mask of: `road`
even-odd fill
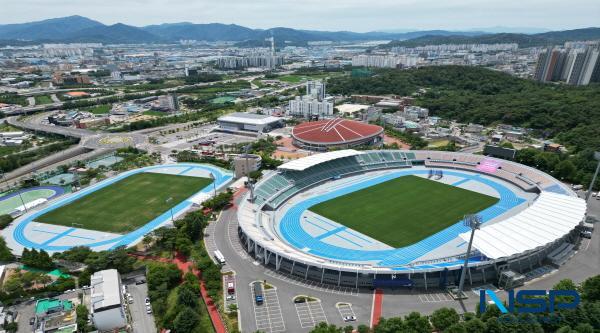
[[[306,326],[306,321],[300,319],[305,311],[297,308],[293,302],[294,296],[305,295],[320,299],[321,303],[318,308],[322,308],[323,313],[328,323],[332,323],[341,326],[349,325],[343,321],[340,312],[335,304],[339,302],[350,303],[358,321],[353,323],[355,327],[359,324],[369,324],[373,293],[370,289],[362,290],[357,294],[344,293],[334,290],[325,291],[301,282],[287,279],[283,276],[275,276],[272,270],[266,268],[248,256],[244,250],[240,248],[237,232],[237,215],[236,205],[222,213],[217,221],[208,229],[206,238],[207,248],[218,248],[223,254],[227,262],[225,269],[230,269],[236,272],[236,292],[241,324],[243,332],[253,332],[258,330],[257,323],[261,323],[255,314],[265,310],[259,306],[255,307],[250,286],[251,282],[265,280],[276,288],[275,294],[279,304],[269,311],[271,315],[270,320],[275,321],[273,313],[279,310],[284,321],[285,327],[285,332],[308,332],[311,328]],[[269,332],[270,330],[261,326],[261,331]],[[238,195],[235,199],[238,203],[242,196]],[[278,327],[273,324],[273,331]]]
[[[146,313],[145,299],[148,295],[147,284],[136,285],[135,283],[127,284],[128,291],[132,296],[134,301],[129,307],[132,318],[133,333],[149,333],[157,331],[153,315]]]

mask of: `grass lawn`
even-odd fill
[[[50,104],[54,102],[53,101],[50,96],[46,95],[38,95],[36,96],[35,97],[35,101],[36,105]]]
[[[94,114],[108,114],[110,111],[112,107],[111,105],[107,104],[102,104],[104,105],[99,105],[95,107],[86,110]]]
[[[321,203],[310,208],[314,212],[382,242],[395,248],[407,246],[415,243],[460,221],[464,215],[478,212],[496,203],[498,199],[493,197],[415,176],[404,176]]]
[[[150,173],[140,173],[128,177],[81,198],[67,205],[49,212],[37,218],[35,222],[40,222],[71,227],[76,227],[107,232],[122,233],[130,232],[149,222],[169,209],[210,184],[213,180],[206,178]],[[173,198],[169,202],[165,202],[169,197]]]

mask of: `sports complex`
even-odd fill
[[[238,208],[238,233],[245,250],[257,260],[275,271],[318,282],[353,287],[397,286],[440,287],[458,284],[472,229],[463,222],[467,216],[476,216],[483,224],[475,233],[466,279],[468,284],[497,282],[505,272],[520,276],[549,265],[559,265],[569,258],[579,237],[578,225],[582,224],[586,213],[586,204],[570,188],[548,174],[520,164],[479,155],[452,152],[384,150],[362,151],[347,149],[313,155],[286,163],[260,179]]]
[[[20,254],[25,247],[30,248],[43,249],[49,253],[63,251],[75,246],[86,246],[97,251],[132,245],[140,241],[143,236],[156,228],[169,223],[195,205],[197,206],[231,181],[232,173],[214,166],[189,163],[178,163],[145,167],[125,172],[97,183],[77,192],[66,195],[56,199],[48,191],[56,191],[56,187],[35,189],[43,190],[49,201],[29,211],[15,220],[11,225],[2,231],[2,235],[14,253]]]

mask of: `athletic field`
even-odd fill
[[[210,184],[212,180],[208,178],[152,173],[138,173],[82,197],[69,204],[49,212],[35,219],[38,222],[115,233],[126,233],[137,229],[199,191]],[[172,199],[167,202],[168,198]]]
[[[458,222],[463,218],[465,214],[476,213],[498,202],[497,198],[415,176],[404,176],[315,205],[309,210],[332,220],[395,248],[404,247],[413,244]]]

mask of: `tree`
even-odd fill
[[[4,215],[0,215],[0,230],[4,229],[5,228],[14,220],[11,215],[7,214],[2,214]]]
[[[313,333],[341,333],[343,329],[339,328],[338,328],[334,325],[333,324],[329,325],[325,322],[321,322],[310,331],[308,332]]]
[[[14,260],[14,256],[13,256],[11,251],[8,247],[4,238],[0,236],[0,261],[5,262],[9,262],[13,260]]]
[[[196,309],[199,305],[199,301],[198,297],[200,297],[194,291],[184,285],[183,285],[178,289],[177,302],[177,303],[191,308]]]
[[[465,327],[463,323],[455,323],[443,330],[444,333],[466,333],[468,332]]]
[[[352,333],[354,329],[353,326],[349,325],[347,327],[346,325],[343,329],[343,332],[346,333]]]
[[[460,318],[457,312],[452,308],[444,308],[446,307],[435,310],[430,318],[434,328],[441,331],[459,322]]]
[[[358,333],[368,333],[370,330],[368,326],[363,324],[360,324],[357,328]]]
[[[87,322],[88,320],[89,315],[89,311],[85,305],[81,304],[80,304],[76,306],[77,324],[77,332],[90,332],[89,327]]]
[[[381,318],[377,326],[374,327],[374,333],[388,333],[401,332],[405,330],[405,326],[402,318],[398,317],[387,318]]]
[[[186,333],[193,332],[199,323],[200,322],[200,318],[199,314],[195,311],[188,307],[186,307],[178,314],[173,322],[173,328],[176,333]]]
[[[421,316],[421,314],[417,312],[412,312],[404,318],[404,322],[406,327],[412,332],[417,333],[426,333],[431,332],[431,326],[427,317],[425,316]]]
[[[581,293],[582,299],[588,302],[600,302],[600,275],[596,275],[587,279],[582,283],[581,288]]]
[[[465,328],[467,332],[472,333],[484,333],[486,329],[486,326],[484,322],[477,318],[474,318],[470,320],[465,322]]]

